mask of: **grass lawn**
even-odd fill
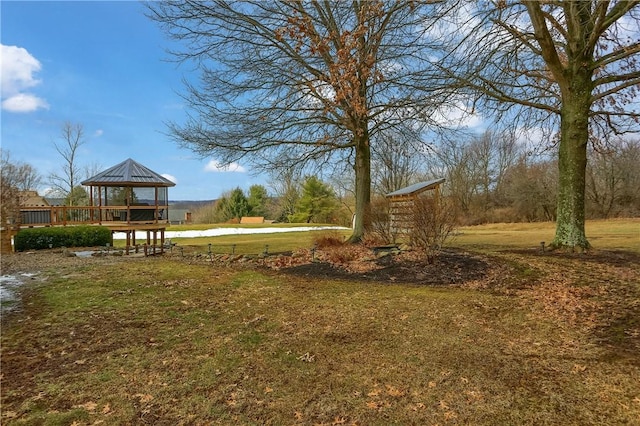
[[[555,222],[537,222],[535,223],[520,223],[510,224],[504,223],[475,226],[463,227],[458,230],[459,234],[454,238],[453,245],[484,249],[517,248],[529,248],[540,247],[540,243],[544,241],[547,246],[553,239],[555,234]],[[620,249],[640,252],[640,218],[633,219],[591,220],[586,222],[586,231],[589,241],[595,249]]]
[[[2,424],[47,425],[133,424],[352,425],[436,425],[455,424],[494,425],[546,424],[573,425],[640,424],[640,260],[637,237],[640,222],[632,220],[592,223],[592,243],[602,248],[625,249],[600,255],[539,256],[526,251],[549,239],[546,226],[524,224],[465,228],[453,244],[481,253],[493,264],[483,279],[454,286],[424,286],[321,279],[259,269],[237,269],[194,263],[180,257],[120,258],[71,266],[52,264],[24,294],[23,310],[2,321]],[[306,247],[309,236],[278,234],[264,237],[276,248],[290,245],[270,239],[289,235]]]
[[[239,254],[262,254],[266,249],[271,253],[292,251],[301,248],[311,248],[314,244],[314,239],[320,236],[330,234],[335,235],[344,240],[351,234],[350,230],[336,229],[338,230],[324,230],[305,232],[291,232],[264,234],[229,235],[209,237],[181,238],[171,238],[171,242],[182,248],[187,253],[208,251],[208,244],[212,244],[212,253],[229,253],[233,252]],[[169,231],[206,230],[214,228],[285,228],[313,226],[315,224],[279,224],[257,225],[253,224],[231,225],[224,224],[206,225],[173,225],[166,230]],[[126,244],[125,240],[115,240],[113,245],[117,248],[124,248]]]

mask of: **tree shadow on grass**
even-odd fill
[[[556,251],[546,252],[530,250],[510,250],[505,252],[531,257],[537,261],[560,263],[565,269],[565,275],[571,285],[578,289],[589,289],[584,296],[589,303],[585,303],[586,308],[581,313],[584,322],[593,324],[590,328],[593,339],[605,350],[601,358],[605,361],[623,360],[634,365],[640,365],[640,253],[622,250],[593,250],[584,254]]]

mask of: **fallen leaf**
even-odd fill
[[[370,401],[366,403],[366,406],[371,409],[378,409],[379,407],[379,406],[378,402],[374,401]]]
[[[77,405],[74,407],[81,408],[82,408],[88,411],[95,411],[96,407],[97,409],[97,405],[95,402],[91,401],[88,402],[83,404]]]
[[[580,372],[584,372],[585,371],[587,367],[586,365],[578,364],[574,364],[572,372],[575,374]]]
[[[393,386],[391,386],[387,385],[387,388],[386,393],[391,396],[399,397],[404,395],[406,393],[405,392]]]
[[[137,398],[139,398],[141,403],[147,403],[153,400],[154,399],[152,395],[146,394],[135,394],[137,395],[133,395]]]
[[[313,362],[315,358],[315,355],[312,355],[308,352],[306,352],[306,353],[296,358],[299,360],[305,362]]]
[[[107,403],[103,408],[102,410],[102,414],[107,414],[111,411],[110,406],[111,405]]]
[[[445,420],[451,420],[457,418],[457,414],[455,412],[451,411],[446,411],[444,415]]]
[[[273,389],[267,386],[266,388],[265,386],[264,393],[269,393],[273,392]]]

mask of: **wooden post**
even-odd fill
[[[157,230],[153,230],[153,252],[154,256],[156,254],[157,238]]]

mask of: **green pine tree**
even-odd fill
[[[305,180],[302,186],[301,196],[296,205],[296,211],[292,218],[291,222],[304,222],[309,223],[313,222],[317,223],[330,222],[332,216],[335,212],[338,206],[338,202],[333,189],[314,176],[308,176]]]

